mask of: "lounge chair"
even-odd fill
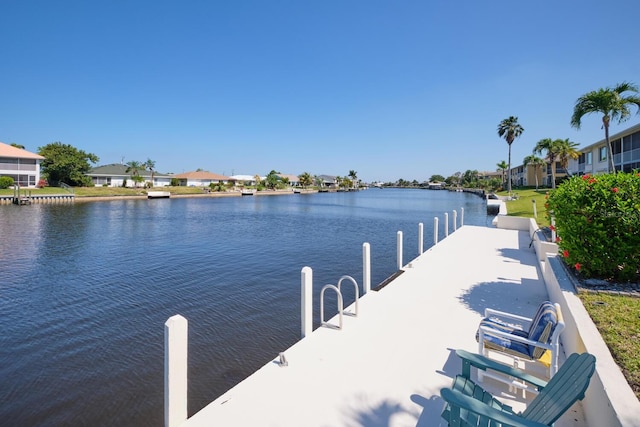
[[[550,379],[558,370],[559,338],[565,326],[559,305],[545,300],[539,307],[533,318],[529,318],[488,308],[485,311],[485,318],[481,321],[476,335],[479,345],[479,353],[489,357],[491,352],[505,354],[515,359],[516,365],[518,360],[526,360],[540,362],[548,369],[547,375]]]
[[[571,355],[548,383],[529,375],[522,370],[498,363],[481,355],[476,355],[459,350],[455,352],[463,359],[463,372],[455,378],[451,389],[445,388],[441,389],[441,396],[447,403],[441,416],[452,426],[506,425],[511,426],[550,426],[578,400],[583,399],[591,378],[595,370],[595,357],[587,353]],[[524,381],[532,381],[532,385],[539,389],[539,393],[523,412],[515,413],[511,407],[502,403],[470,379],[470,371],[471,365],[483,370],[489,369],[501,371],[505,374],[519,378]]]

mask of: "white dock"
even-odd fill
[[[277,357],[245,380],[221,396],[182,424],[187,427],[208,426],[424,426],[446,425],[440,416],[444,403],[439,394],[440,387],[450,387],[453,377],[461,371],[461,365],[454,353],[455,348],[477,352],[475,334],[485,306],[531,316],[541,301],[549,298],[528,233],[523,231],[464,226],[406,266],[404,273],[378,292],[372,291],[361,297],[358,317],[345,316],[343,330],[321,327],[285,351],[288,366],[281,368]],[[555,425],[585,425],[579,403]],[[516,409],[525,404],[517,399],[510,401]],[[506,389],[496,384],[496,391]]]

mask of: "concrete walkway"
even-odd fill
[[[284,352],[290,365],[282,367],[274,360],[200,411],[186,422],[184,426],[390,426],[432,426],[445,425],[439,416],[444,404],[439,395],[440,388],[450,386],[453,377],[461,371],[461,366],[453,351],[458,348],[476,352],[475,331],[486,306],[531,317],[539,304],[548,297],[528,234],[522,231],[465,226],[407,265],[404,273],[378,292],[372,291],[361,298],[358,317],[345,316],[343,331],[322,327]],[[578,403],[556,425],[584,425]],[[517,409],[525,406],[521,399],[505,395]],[[498,393],[506,387],[494,383],[487,386]]]

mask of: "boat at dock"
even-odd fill
[[[251,189],[242,189],[241,191],[241,195],[244,196],[253,196],[255,194],[255,190]]]

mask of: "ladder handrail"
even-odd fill
[[[355,311],[353,314],[356,318],[358,315],[358,310],[359,292],[359,288],[357,283],[355,279],[352,277],[348,275],[343,275],[339,280],[337,286],[337,287],[341,292],[341,284],[343,280],[348,280],[352,282],[355,288]],[[352,314],[350,313],[346,313],[345,311],[345,314]]]
[[[320,307],[321,325],[339,329],[340,330],[342,329],[343,321],[343,300],[341,292],[339,288],[335,285],[327,284],[322,288],[320,296]],[[329,323],[324,321],[324,294],[327,289],[331,289],[335,291],[337,295],[338,303],[339,322],[339,326],[332,325]]]

